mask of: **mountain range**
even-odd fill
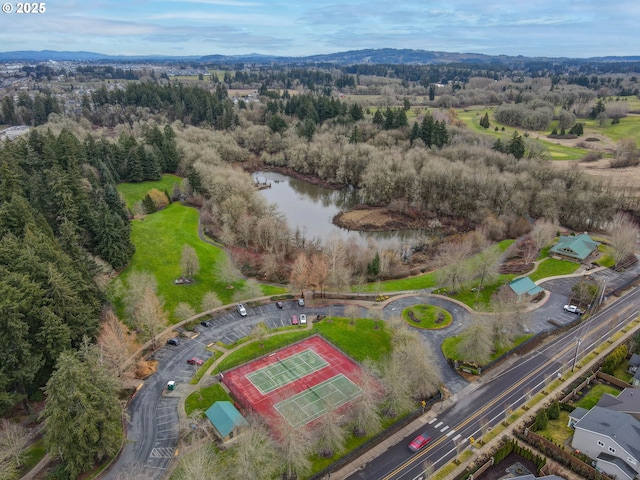
[[[498,55],[490,55],[475,53],[456,53],[409,49],[383,48],[385,49],[366,49],[298,57],[255,54],[237,55],[175,56],[149,55],[127,56],[116,56],[84,51],[55,51],[51,50],[33,51],[18,51],[0,52],[0,62],[14,62],[18,61],[35,62],[62,61],[93,62],[97,63],[108,62],[181,62],[214,64],[249,63],[265,65],[272,64],[332,64],[341,65],[364,64],[436,64],[457,63],[490,64],[511,64],[524,61],[554,61],[559,63],[632,62],[640,62],[640,56],[615,56],[586,58],[546,57],[533,57]]]

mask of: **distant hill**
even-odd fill
[[[640,62],[640,56],[610,56],[578,59],[564,58],[512,56],[502,55],[490,55],[475,53],[461,53],[441,52],[422,50],[384,48],[382,49],[366,49],[300,57],[254,54],[236,55],[178,56],[115,56],[83,51],[78,52],[45,50],[41,51],[22,51],[0,52],[0,62],[23,61],[35,62],[58,61],[101,62],[131,62],[150,61],[230,64],[228,63],[252,63],[264,65],[273,64],[329,64],[342,65],[365,64],[435,64],[458,63],[489,64],[512,64],[516,62],[549,61],[560,63],[580,64],[590,62]]]

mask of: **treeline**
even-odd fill
[[[16,102],[12,95],[8,95],[3,98],[0,106],[0,122],[9,125],[26,125],[37,126],[45,124],[50,113],[60,113],[61,109],[57,100],[50,92],[36,93],[33,97],[26,93],[20,93]]]
[[[78,347],[84,337],[94,338],[98,329],[103,297],[94,279],[99,272],[97,257],[114,268],[121,268],[130,260],[134,251],[125,207],[109,175],[102,175],[88,154],[87,143],[81,143],[70,131],[63,130],[58,136],[33,130],[28,137],[0,145],[0,273],[0,334],[6,341],[0,352],[0,413],[4,414],[19,402],[28,398],[38,398],[61,352]]]
[[[222,85],[218,85],[213,93],[198,86],[190,86],[177,83],[162,84],[151,82],[130,82],[125,89],[114,88],[109,90],[104,86],[91,93],[90,104],[85,101],[84,109],[91,108],[83,114],[99,125],[107,125],[105,119],[110,118],[109,126],[130,122],[125,108],[148,108],[154,113],[164,113],[170,122],[178,120],[186,124],[198,126],[211,126],[217,129],[225,129],[235,127],[239,122],[232,102],[228,99],[227,91]],[[113,106],[123,107],[121,114],[115,117],[111,113]]]

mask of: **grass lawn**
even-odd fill
[[[307,337],[315,333],[321,333],[330,341],[352,358],[360,362],[367,358],[377,361],[391,351],[391,339],[390,334],[382,321],[378,321],[379,329],[375,328],[375,321],[370,319],[356,319],[353,326],[349,318],[329,317],[314,325],[312,329],[296,330],[266,338],[263,342],[263,348],[256,341],[248,342],[246,346],[234,352],[226,358],[216,367],[214,374],[221,371],[225,371]]]
[[[536,433],[548,439],[557,445],[565,445],[568,440],[573,436],[574,430],[567,426],[569,418],[569,412],[560,409],[560,415],[558,419],[552,420],[548,420],[547,427],[543,430],[537,431]]]
[[[482,290],[477,290],[478,286],[477,282],[455,294],[449,295],[450,297],[459,300],[472,308],[482,310],[488,306],[493,295],[499,288],[513,280],[516,275],[512,274],[500,274],[494,283],[483,286]]]
[[[636,139],[640,137],[640,116],[628,116],[624,118],[621,118],[619,123],[614,125],[611,124],[611,120],[607,120],[605,126],[601,127],[598,120],[579,120],[585,123],[585,136],[588,136],[588,131],[591,131],[605,135],[615,142],[616,142],[624,138],[632,138]]]
[[[402,312],[402,318],[409,324],[417,328],[428,329],[439,329],[444,328],[450,325],[452,321],[452,317],[450,313],[443,309],[432,305],[421,304],[405,308]],[[413,313],[413,318],[419,319],[419,322],[412,320],[409,312]],[[439,323],[435,322],[440,319]]]
[[[416,290],[437,287],[437,273],[435,271],[403,279],[392,280],[375,283],[370,283],[362,286],[351,288],[354,291],[360,290],[364,292],[375,292],[379,289],[382,292],[389,292],[409,290]],[[499,249],[503,252],[515,241],[510,239],[501,241],[493,247]]]
[[[604,267],[611,268],[614,266],[615,262],[613,255],[613,250],[608,246],[602,244],[598,246],[598,250],[601,254],[600,258],[594,263]]]
[[[599,384],[590,389],[576,404],[577,407],[581,407],[586,409],[590,409],[596,405],[601,396],[605,393],[609,393],[615,396],[617,396],[620,390],[614,387],[609,385]]]
[[[117,190],[124,195],[128,209],[132,207],[135,203],[142,200],[149,191],[155,188],[163,192],[168,192],[171,196],[174,184],[178,183],[181,184],[182,178],[174,175],[164,174],[161,180],[157,181],[149,181],[137,183],[122,183],[118,185]]]
[[[232,399],[220,384],[214,384],[193,393],[186,398],[185,403],[185,411],[187,415],[189,415],[196,410],[206,411],[211,405],[217,401],[228,401],[233,403]]]
[[[629,366],[629,362],[624,360],[615,370],[613,376],[626,382],[630,383],[633,378],[633,374],[627,372]]]
[[[539,264],[537,269],[528,276],[534,281],[534,282],[543,278],[570,274],[575,272],[580,266],[581,264],[565,260],[559,260],[548,258]]]
[[[361,362],[368,358],[377,362],[385,355],[391,352],[391,337],[384,321],[375,321],[371,319],[355,319],[355,324],[351,325],[351,319],[338,317],[329,317],[314,325],[313,330],[321,334],[356,361]]]
[[[254,341],[247,342],[246,346],[232,353],[222,361],[214,370],[213,374],[228,370],[249,361],[276,350],[285,346],[303,339],[313,334],[313,330],[301,330],[291,331],[264,339],[262,343],[263,347]]]
[[[214,291],[223,303],[230,303],[235,289],[227,289],[225,283],[216,281],[212,274],[215,263],[222,258],[225,252],[219,248],[200,240],[197,233],[198,213],[196,209],[184,206],[178,203],[173,203],[162,210],[132,222],[131,238],[136,247],[136,252],[131,262],[119,278],[125,281],[133,271],[153,273],[157,279],[159,295],[164,299],[166,309],[172,312],[178,303],[183,302],[189,303],[198,313],[203,295],[207,292]],[[200,270],[193,284],[185,285],[175,285],[173,281],[181,275],[180,260],[184,245],[191,245],[195,250],[199,260]],[[285,288],[263,285],[264,295],[272,295],[285,292]],[[236,288],[241,287],[244,281],[233,284]]]

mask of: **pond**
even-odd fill
[[[268,202],[277,205],[279,212],[283,214],[292,230],[298,229],[308,239],[315,238],[324,241],[337,234],[344,239],[354,238],[358,244],[365,246],[374,241],[381,247],[393,248],[405,244],[411,244],[421,231],[416,230],[407,230],[376,232],[365,232],[351,231],[338,227],[332,223],[333,217],[339,213],[350,209],[359,202],[358,190],[351,188],[337,190],[326,188],[276,172],[267,172],[262,171],[253,173],[254,181],[269,184],[272,188],[266,188],[260,191]]]

